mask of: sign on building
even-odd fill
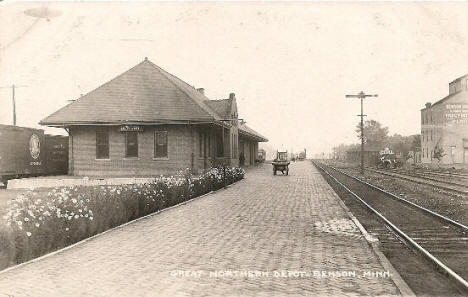
[[[460,104],[454,103],[456,104],[447,104],[446,107],[445,118],[446,116],[446,122],[450,124],[463,125],[467,125],[468,123],[468,104]]]
[[[143,127],[138,125],[123,125],[120,127],[120,131],[123,132],[139,132],[143,131]]]

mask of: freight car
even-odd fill
[[[257,162],[261,162],[260,163],[265,161],[266,157],[266,153],[265,150],[261,149],[259,149],[258,152],[257,158]]]
[[[23,177],[28,177],[46,175],[57,175],[66,174],[68,170],[68,137],[66,136],[44,134],[43,129],[37,129],[6,125],[0,125],[0,182],[4,183],[9,179]]]

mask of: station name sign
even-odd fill
[[[143,127],[138,125],[123,125],[121,126],[120,127],[120,132],[139,132],[143,131]]]

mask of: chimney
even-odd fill
[[[426,109],[427,108],[431,107],[432,104],[429,102],[428,101],[425,105]]]
[[[235,93],[230,93],[229,95],[229,99],[235,99]]]
[[[203,88],[197,88],[196,90],[202,94],[203,96],[204,94],[205,89]]]

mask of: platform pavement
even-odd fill
[[[341,205],[333,191],[316,169],[308,162],[296,162],[291,165],[289,176],[272,176],[271,165],[266,164],[248,171],[247,178],[233,186],[112,231],[60,253],[0,274],[0,296],[282,296],[286,295],[303,296],[327,296],[398,295],[399,291],[392,279],[385,274],[385,270],[368,243]],[[366,272],[381,272],[380,277],[374,277]]]

